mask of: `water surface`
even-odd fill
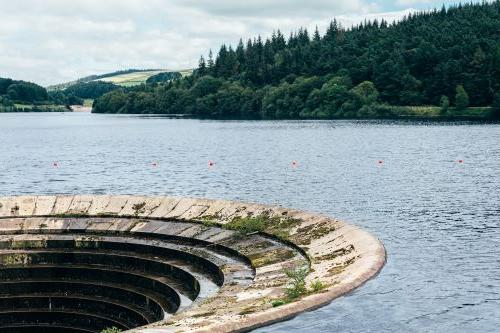
[[[304,314],[291,321],[258,330],[265,332],[497,332],[500,323],[500,124],[369,121],[296,121],[282,122],[207,121],[134,116],[75,114],[0,114],[0,195],[43,194],[156,194],[231,199],[281,205],[329,214],[365,228],[379,237],[386,244],[389,261],[379,276],[356,291],[317,311]],[[216,163],[212,168],[208,166],[209,159]]]

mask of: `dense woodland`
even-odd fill
[[[79,105],[83,104],[83,99],[77,96],[72,92],[60,92],[54,91],[48,92],[45,88],[34,83],[23,81],[18,81],[7,78],[0,78],[0,112],[34,111],[45,112],[55,111],[59,112],[65,109],[57,106]],[[112,91],[108,90],[99,95],[100,96],[106,92]]]
[[[59,98],[54,98],[45,88],[33,83],[24,81],[18,81],[7,78],[0,78],[0,112],[58,112],[67,111],[67,106],[71,102],[75,102],[69,97],[64,95]]]
[[[146,84],[162,83],[166,83],[176,79],[178,79],[182,78],[182,77],[181,73],[177,72],[163,72],[165,73],[160,73],[152,76],[147,79]]]
[[[94,105],[94,112],[188,114],[201,117],[227,118],[274,119],[367,117],[390,117],[396,114],[394,106],[441,106],[444,113],[454,109],[464,109],[468,106],[489,106],[498,104],[500,89],[500,2],[461,5],[410,15],[394,25],[383,21],[367,22],[345,30],[334,19],[323,36],[317,31],[311,34],[304,28],[286,38],[279,30],[265,41],[259,37],[233,47],[222,45],[216,57],[201,58],[199,67],[191,77],[180,79],[165,85],[146,85],[129,90],[117,90],[98,99]]]
[[[98,81],[90,81],[92,82],[85,83],[81,82],[73,85],[65,89],[63,92],[66,96],[75,96],[82,99],[95,99],[107,93],[115,90],[119,88],[118,86],[110,82]]]
[[[43,102],[49,100],[48,94],[45,88],[30,82],[20,81],[16,81],[11,79],[5,78],[0,78],[0,96],[2,101],[2,105],[6,105],[11,104],[15,102],[21,103],[25,102],[30,103]]]

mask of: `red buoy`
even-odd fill
[[[211,167],[213,167],[215,164],[216,163],[210,160],[208,162],[208,166]]]
[[[379,160],[378,163],[380,165],[384,163],[384,161],[383,160]]]
[[[458,164],[459,163],[461,164],[465,162],[462,160],[458,160]]]

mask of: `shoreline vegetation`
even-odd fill
[[[100,97],[105,94],[121,88],[140,84],[151,83],[157,84],[180,78],[184,75],[188,75],[189,71],[177,72],[170,72],[159,70],[132,70],[119,71],[107,74],[91,76],[86,78],[80,79],[74,82],[46,88],[31,82],[14,80],[9,78],[0,78],[0,113],[33,112],[69,112],[73,110],[75,112],[90,112],[95,99]],[[96,78],[98,81],[87,81]]]
[[[317,29],[311,34],[304,27],[287,37],[277,30],[269,39],[263,39],[259,36],[246,42],[241,41],[236,47],[223,45],[215,57],[211,51],[206,59],[202,56],[192,75],[164,82],[117,89],[95,99],[92,113],[155,114],[178,114],[196,118],[223,119],[336,119],[409,118],[450,119],[500,119],[500,1],[460,5],[425,12],[410,14],[400,21],[392,24],[382,21],[365,22],[348,29],[343,28],[336,20],[332,21],[325,34],[321,35]]]
[[[61,112],[68,112],[72,111],[67,107],[62,105],[44,105],[22,104],[16,104],[12,106],[4,106],[0,105],[0,113],[37,113],[54,112],[52,113]]]

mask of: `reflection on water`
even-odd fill
[[[0,114],[0,195],[71,193],[120,194],[163,194],[220,198],[273,203],[330,214],[370,230],[383,240],[388,250],[388,263],[380,275],[360,289],[320,310],[302,315],[291,321],[259,330],[265,332],[496,332],[500,326],[500,181],[500,126],[492,124],[409,122],[344,121],[268,122],[207,121],[112,115],[68,114]]]

